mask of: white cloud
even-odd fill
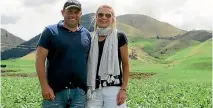
[[[9,16],[2,14],[1,17],[1,24],[4,24],[2,25],[7,24],[11,24],[9,23],[14,24],[19,20],[20,17],[16,16]]]
[[[156,19],[173,25],[179,28],[187,30],[198,29],[206,29],[211,30],[212,26],[212,1],[210,0],[201,0],[203,1],[195,0],[130,0],[132,1],[126,0],[79,0],[82,4],[83,10],[83,14],[95,12],[99,5],[103,4],[107,4],[112,5],[117,15],[128,14],[132,13],[133,14],[144,14],[152,17]],[[7,22],[2,18],[3,21],[1,27],[18,36],[26,40],[28,40],[34,36],[38,34],[43,30],[45,26],[56,23],[63,18],[62,17],[60,12],[63,7],[65,0],[44,0],[46,1],[40,0],[35,1],[25,0],[6,0],[1,2],[0,6],[2,14],[8,16],[8,18],[15,18],[16,21],[10,22],[8,19]]]
[[[31,7],[32,6],[38,6],[48,4],[53,4],[58,0],[33,0],[35,1],[29,0],[24,0],[24,5],[27,6]]]
[[[178,8],[167,12],[166,15],[161,15],[161,18],[158,20],[161,20],[167,22],[176,26],[183,29],[187,30],[200,29],[204,29],[211,30],[212,28],[212,10],[213,10],[212,6],[213,2],[210,0],[205,0],[201,1],[195,0],[189,0],[186,2]]]

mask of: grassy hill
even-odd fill
[[[34,51],[20,58],[22,60],[35,60],[36,56],[36,51]]]
[[[210,39],[206,41],[205,42],[198,45],[187,48],[180,51],[173,55],[168,57],[166,60],[171,61],[175,61],[182,62],[189,59],[199,59],[201,60],[197,60],[195,61],[199,62],[203,60],[210,60],[212,57],[212,39]],[[209,67],[210,65],[206,66],[204,67]]]
[[[200,42],[192,40],[183,39],[175,40],[169,40],[159,39],[155,41],[152,45],[145,47],[145,51],[147,52],[154,57],[159,58],[164,58],[177,52],[178,51],[183,49],[189,47],[196,45],[198,45]]]
[[[1,52],[2,52],[9,49],[14,47],[26,41],[12,34],[6,30],[1,28]]]
[[[176,40],[180,39],[193,40],[203,42],[211,38],[212,38],[212,32],[211,32],[204,30],[195,30],[187,32],[182,35],[178,35],[173,37],[158,37],[161,39]]]
[[[126,24],[138,29],[139,30],[143,33],[144,37],[156,37],[157,35],[163,37],[173,36],[185,33],[185,31],[177,28],[167,23],[163,22],[161,22],[153,18],[149,17],[145,15],[133,14],[125,14],[127,15],[122,15],[117,17],[117,20],[118,22]]]
[[[36,36],[28,41],[25,42],[21,44],[16,46],[17,47],[12,48],[1,53],[1,60],[11,59],[15,58],[19,58],[24,56],[30,53],[36,49],[36,45],[39,39],[39,35]]]
[[[120,31],[124,32],[128,37],[128,38],[135,37],[142,37],[143,36],[141,31],[131,26],[127,25],[123,23],[117,22],[117,29]]]
[[[211,81],[212,71],[212,39],[210,39],[206,41],[205,42],[195,46],[190,47],[183,49],[168,57],[168,58],[165,60],[170,62],[171,63],[167,65],[167,67],[172,74],[171,74],[167,77],[176,78],[174,79],[193,81],[197,82],[204,81]]]

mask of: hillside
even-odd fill
[[[94,17],[95,13],[90,13],[88,14],[82,15],[80,23],[91,32],[94,30]]]
[[[191,71],[193,70],[194,72],[198,71],[203,71],[201,72],[205,73],[209,71],[212,71],[212,39],[210,39],[206,41],[205,42],[198,45],[194,46],[184,49],[181,50],[170,56],[165,60],[170,61],[174,61],[169,65],[171,65],[173,69],[179,70],[184,69],[186,73],[186,71]],[[211,73],[209,74],[202,74],[207,76],[211,74]]]
[[[128,38],[135,37],[143,37],[143,35],[141,31],[131,26],[127,25],[123,23],[117,22],[117,29],[120,31],[124,32],[128,37]]]
[[[19,45],[18,45],[15,47],[11,49],[5,51],[1,53],[1,60],[9,59],[13,58],[17,58],[22,57],[28,54],[36,49],[36,45],[38,41],[39,37],[39,35],[36,36],[28,41],[25,42]]]
[[[35,60],[36,58],[36,51],[32,51],[32,52],[20,58],[22,60]]]
[[[138,29],[139,30],[143,33],[144,37],[148,37],[148,38],[152,37],[156,37],[157,35],[162,37],[166,37],[178,35],[185,33],[185,31],[177,28],[167,23],[163,22],[161,22],[155,19],[145,15],[133,14],[125,14],[127,15],[122,15],[117,17],[117,20],[118,22],[126,24]]]
[[[195,30],[187,32],[182,35],[178,35],[173,37],[159,37],[159,39],[162,39],[175,40],[181,39],[192,40],[203,42],[211,38],[212,38],[212,32],[211,32],[204,30]]]
[[[196,45],[198,45],[200,42],[192,40],[183,39],[175,40],[170,40],[158,39],[154,42],[153,43],[153,44],[147,47],[145,47],[145,51],[149,53],[152,56],[158,58],[164,58],[175,53],[180,50]]]
[[[6,50],[14,47],[24,42],[24,40],[12,34],[6,30],[1,28],[1,52],[2,52]]]

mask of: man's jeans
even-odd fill
[[[86,102],[86,98],[85,91],[80,88],[68,89],[70,88],[66,89],[65,89],[60,92],[55,93],[55,99],[53,101],[47,100],[43,100],[42,107],[43,108],[85,108]]]

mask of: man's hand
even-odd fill
[[[54,100],[55,96],[53,91],[51,87],[48,85],[44,86],[42,88],[42,95],[45,100]]]

